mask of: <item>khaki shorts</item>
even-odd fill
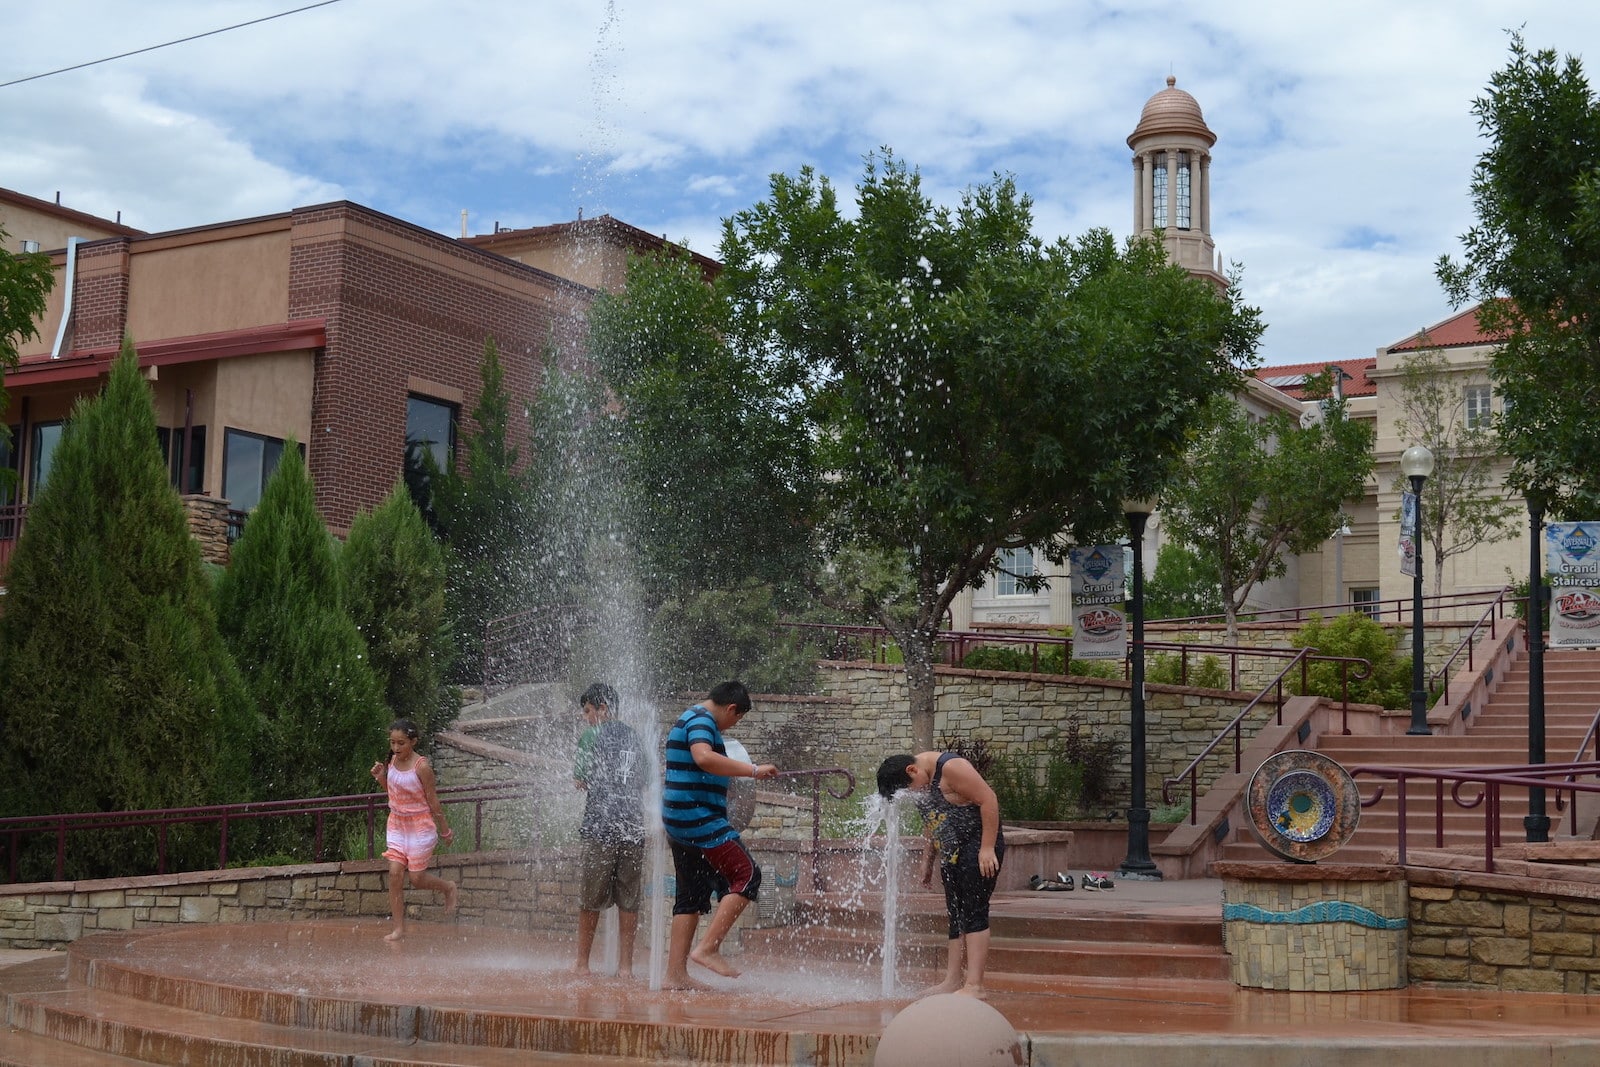
[[[581,842],[581,879],[580,908],[589,911],[602,911],[614,904],[622,911],[638,912],[645,848],[643,842],[602,842],[585,840]]]

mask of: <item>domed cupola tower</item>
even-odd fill
[[[1167,77],[1167,87],[1153,95],[1144,106],[1139,123],[1126,142],[1133,152],[1135,232],[1143,237],[1162,229],[1170,261],[1222,287],[1227,282],[1210,233],[1210,150],[1216,140],[1192,94],[1177,88],[1175,77]]]

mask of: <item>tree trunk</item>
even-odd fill
[[[933,639],[925,632],[905,634],[900,637],[906,671],[913,753],[934,749],[935,703],[935,676],[933,668]]]

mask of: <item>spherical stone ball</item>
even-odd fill
[[[878,1040],[873,1067],[1021,1067],[1025,1063],[1020,1041],[1012,1026],[998,1010],[981,999],[961,994],[934,994],[915,1001],[895,1015]]]

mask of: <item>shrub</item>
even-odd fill
[[[1411,657],[1398,654],[1399,635],[1359,611],[1339,615],[1329,623],[1315,616],[1290,639],[1295,648],[1315,648],[1321,655],[1359,657],[1372,663],[1371,677],[1363,680],[1351,679],[1348,698],[1353,702],[1375,704],[1391,710],[1409,708]],[[1302,688],[1298,672],[1292,679],[1293,692],[1320,695],[1337,700],[1342,698],[1340,664],[1312,663],[1306,684]]]
[[[1002,818],[1023,821],[1053,821],[1062,819],[1075,812],[1081,792],[1083,768],[1066,760],[1059,751],[1051,750],[1044,755],[1042,773],[1035,759],[1022,755],[1003,755],[995,759],[987,779],[996,793]]]
[[[961,666],[968,669],[1002,671],[1026,673],[1033,671],[1033,659],[1029,649],[1022,647],[985,645],[975,648],[964,657]],[[1043,661],[1045,657],[1041,655],[1041,669],[1044,665]]]
[[[1113,738],[1100,736],[1091,729],[1085,729],[1079,715],[1070,715],[1066,719],[1051,749],[1066,762],[1081,768],[1079,800],[1084,804],[1101,804],[1109,799],[1112,774],[1118,769],[1118,744]]]
[[[1172,685],[1186,685],[1199,688],[1224,689],[1229,688],[1229,678],[1216,655],[1206,655],[1197,663],[1190,663],[1186,680],[1183,671],[1182,655],[1171,653],[1152,656],[1146,666],[1146,681]]]
[[[1087,660],[1074,658],[1069,663],[1067,673],[1073,676],[1106,679],[1119,678],[1123,676],[1123,668],[1121,662],[1116,660]]]

